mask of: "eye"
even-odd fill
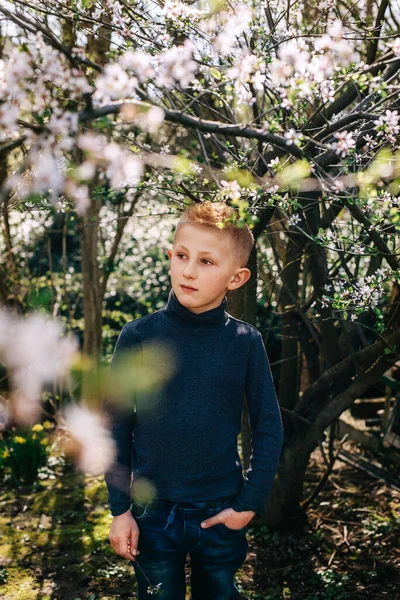
[[[180,258],[185,255],[182,253],[177,253],[177,256]]]
[[[209,263],[211,266],[213,263],[207,259],[203,259],[203,262]]]

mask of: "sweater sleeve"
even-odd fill
[[[131,504],[130,492],[131,482],[131,454],[133,441],[134,409],[133,398],[128,402],[121,402],[116,393],[113,394],[112,381],[118,361],[126,352],[132,350],[137,344],[130,328],[127,324],[123,327],[116,344],[111,362],[110,375],[111,387],[103,403],[102,410],[108,421],[110,433],[116,447],[116,456],[114,462],[104,473],[104,477],[108,492],[108,500],[112,516],[117,516],[127,511]]]
[[[237,512],[252,510],[261,516],[264,514],[265,506],[277,468],[283,443],[283,430],[281,416],[268,359],[261,334],[258,329],[250,348],[245,390],[249,412],[249,418],[252,434],[252,452],[250,460],[250,465],[246,473],[243,488],[231,506]]]

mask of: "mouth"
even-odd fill
[[[196,289],[190,286],[183,285],[179,286],[185,290],[193,291],[197,291]]]

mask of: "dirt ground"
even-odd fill
[[[386,485],[338,460],[325,488],[307,511],[308,520],[301,530],[289,533],[275,533],[262,526],[250,525],[248,533],[249,549],[246,561],[237,574],[237,583],[243,599],[254,600],[340,600],[400,600],[400,494]],[[0,493],[0,597],[5,600],[113,600],[136,597],[136,585],[133,570],[127,561],[115,555],[108,541],[108,533],[111,521],[107,503],[106,487],[102,478],[87,477],[75,471],[70,462],[60,463],[48,471],[49,477],[29,488],[21,486],[16,490],[3,483]],[[306,497],[311,493],[325,469],[320,452],[315,451],[307,479]],[[361,452],[355,444],[347,443],[344,447],[352,452]]]

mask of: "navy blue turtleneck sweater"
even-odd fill
[[[123,409],[106,400],[102,408],[110,420],[111,433],[117,448],[117,455],[113,466],[105,474],[111,513],[114,517],[130,509],[130,485],[139,477],[145,477],[154,487],[158,498],[168,499],[175,502],[208,500],[220,496],[237,495],[232,507],[236,511],[252,510],[262,515],[278,464],[283,438],[281,418],[268,360],[260,332],[253,326],[226,313],[226,296],[218,307],[197,314],[184,307],[171,289],[166,307],[126,324],[120,333],[112,360],[112,371],[120,355],[150,342],[160,342],[172,355],[175,367],[172,375],[161,388],[150,393],[135,392],[134,408]],[[240,429],[244,394],[247,400],[252,434],[252,452],[250,466],[244,477],[237,447],[237,439]]]

